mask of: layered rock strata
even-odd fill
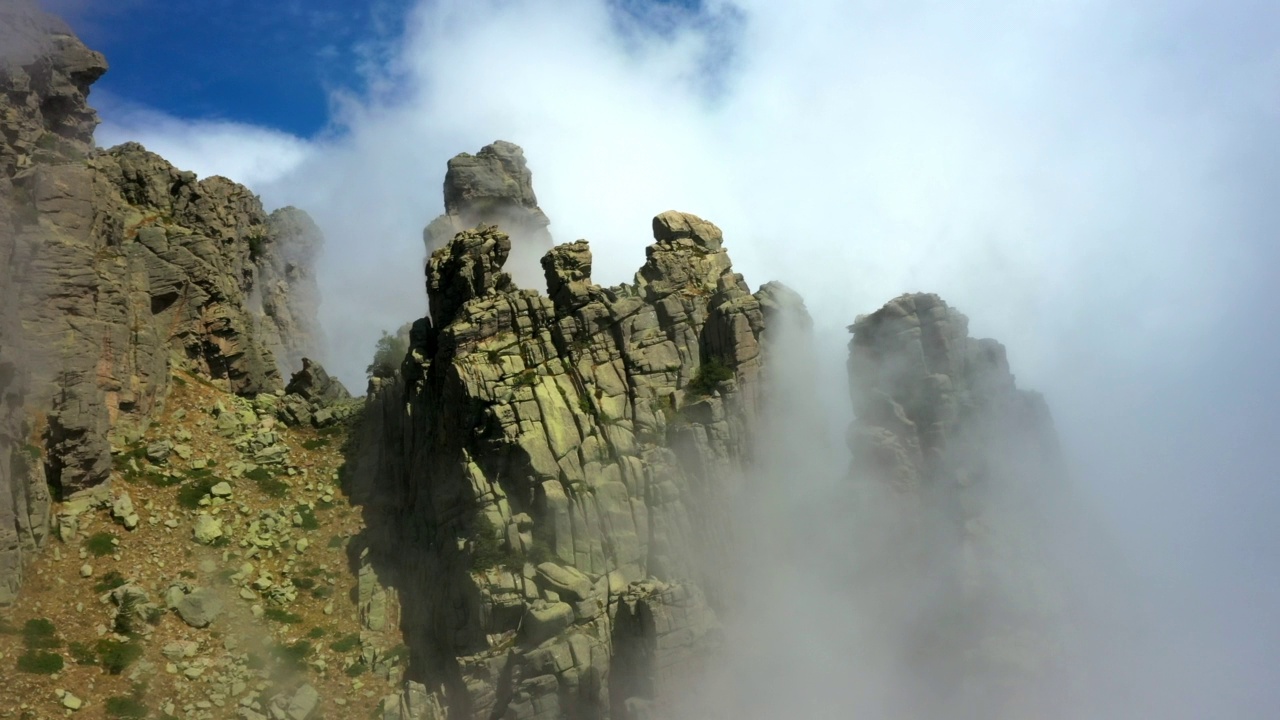
[[[375,384],[366,412],[364,448],[352,490],[365,505],[372,554],[404,604],[403,625],[418,685],[388,707],[448,707],[451,717],[560,718],[642,718],[692,683],[718,643],[717,610],[730,600],[726,566],[735,533],[729,510],[751,459],[750,438],[760,415],[769,318],[784,304],[791,314],[805,315],[792,294],[777,285],[753,294],[732,269],[718,227],[691,215],[669,211],[653,219],[654,242],[632,284],[602,288],[591,281],[591,252],[585,240],[558,246],[542,258],[549,295],[518,288],[504,269],[513,241],[497,227],[464,230],[431,256],[427,269],[431,316],[414,324],[410,351],[398,376]]]

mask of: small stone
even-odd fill
[[[229,498],[232,494],[232,489],[230,483],[223,481],[213,485],[209,493],[215,497],[224,498]]]
[[[79,709],[83,706],[83,702],[81,699],[69,692],[64,692],[61,699],[61,703],[64,707],[74,711]]]
[[[79,572],[81,576],[87,578],[93,575],[93,569],[91,565],[86,563],[87,564],[82,565]]]

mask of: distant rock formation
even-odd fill
[[[509,270],[518,282],[527,285],[539,285],[538,260],[554,245],[548,229],[550,222],[538,205],[532,184],[532,176],[520,147],[509,142],[495,141],[474,155],[462,153],[449,160],[444,183],[445,213],[431,222],[423,232],[428,256],[449,242],[458,232],[481,225],[497,225],[512,241]]]
[[[900,693],[889,701],[902,716],[974,718],[1077,717],[1062,701],[1085,663],[1068,661],[1069,617],[1082,609],[1068,607],[1072,584],[1052,553],[1057,531],[1047,519],[1070,518],[1068,488],[1049,411],[1041,395],[1016,388],[1003,345],[993,340],[968,337],[968,319],[933,294],[903,295],[851,325],[849,373],[856,420],[848,435],[853,457],[851,480],[861,506],[851,521],[851,543],[861,557],[854,611],[874,616],[881,641],[869,640],[872,646],[899,649]]]
[[[672,211],[656,216],[647,260],[631,284],[603,288],[591,282],[591,251],[585,240],[557,246],[541,259],[550,296],[519,288],[503,269],[516,242],[497,226],[463,230],[432,254],[427,269],[431,316],[414,324],[410,351],[397,378],[374,382],[353,493],[366,504],[373,566],[399,592],[405,636],[426,685],[416,685],[386,706],[450,707],[449,717],[580,718],[637,717],[694,686],[720,640],[716,608],[730,601],[726,562],[735,537],[730,508],[751,458],[750,438],[759,416],[769,321],[785,303],[790,314],[808,318],[797,297],[777,285],[754,295],[731,267],[718,227],[692,215]]]
[[[0,28],[0,300],[0,367],[7,368],[0,436],[9,438],[0,450],[0,602],[11,600],[24,551],[39,545],[44,533],[44,482],[64,496],[107,481],[112,442],[135,436],[166,397],[170,372],[179,368],[198,373],[242,395],[274,390],[284,386],[274,349],[289,363],[315,350],[314,283],[309,266],[319,240],[313,224],[299,211],[287,209],[269,218],[251,191],[220,176],[200,180],[133,142],[102,152],[91,143],[97,116],[87,103],[89,87],[107,68],[102,56],[85,48],[62,23],[24,2],[6,4]],[[27,458],[20,468],[11,458]]]

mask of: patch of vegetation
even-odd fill
[[[171,378],[178,387],[184,387],[188,384],[186,380],[179,376],[176,375]]]
[[[694,377],[686,387],[687,392],[697,395],[709,395],[718,388],[721,383],[733,379],[734,371],[717,358],[710,358],[700,366]]]
[[[126,580],[119,571],[113,570],[101,576],[94,585],[95,591],[100,594],[114,589],[126,584]]]
[[[177,496],[178,503],[184,508],[192,510],[200,508],[200,500],[209,494],[213,486],[220,482],[214,477],[198,477],[189,482],[182,485],[178,491]]]
[[[116,549],[116,539],[113,533],[103,531],[94,534],[85,541],[84,546],[89,553],[95,557],[101,557],[113,554]]]
[[[515,378],[513,384],[516,387],[532,387],[536,384],[538,375],[535,369],[526,369],[518,374]]]
[[[247,241],[249,248],[249,256],[251,261],[255,263],[259,260],[265,250],[266,236],[260,233],[256,233],[247,237]]]
[[[58,138],[54,133],[45,132],[36,140],[35,145],[38,148],[51,151],[56,150],[59,144]]]
[[[322,438],[313,438],[302,442],[302,447],[307,450],[312,451],[318,450],[329,446],[329,440]]]
[[[99,665],[99,658],[94,649],[87,644],[82,642],[71,642],[68,646],[68,651],[73,661],[80,665]]]
[[[281,608],[272,607],[266,609],[264,614],[266,618],[284,624],[296,624],[302,621],[301,616]]]
[[[383,330],[381,338],[376,342],[373,360],[366,369],[367,377],[388,378],[393,377],[401,365],[408,351],[408,341],[400,334],[392,335]]]
[[[548,544],[539,538],[534,538],[532,543],[526,554],[526,559],[532,564],[537,565],[546,562],[555,562],[557,557]]]
[[[30,649],[47,649],[60,647],[62,643],[56,635],[56,630],[54,624],[46,618],[30,619],[25,623],[21,632],[25,646]]]
[[[104,668],[112,675],[119,675],[130,665],[141,657],[144,649],[135,641],[120,641],[113,638],[104,638],[99,640],[95,646]]]
[[[315,627],[310,630],[307,634],[307,638],[317,639],[322,637],[326,634],[326,630],[321,627]]]
[[[366,673],[369,669],[367,665],[363,660],[359,660],[345,670],[346,675],[350,677],[357,677]]]
[[[489,350],[485,352],[486,358],[489,364],[496,365],[500,364],[500,355],[499,351],[495,350]]]
[[[37,674],[50,675],[61,671],[64,666],[64,661],[61,655],[56,653],[34,650],[29,650],[18,658],[17,669],[22,672]]]
[[[314,588],[311,592],[312,597],[316,599],[327,599],[333,596],[333,589],[325,584]]]
[[[264,494],[277,499],[285,497],[288,493],[289,489],[288,485],[274,476],[271,472],[264,468],[258,467],[245,473],[245,477],[253,481]]]
[[[106,715],[110,718],[133,719],[140,719],[148,717],[149,708],[138,698],[130,696],[114,696],[106,699],[105,706]]]
[[[477,513],[475,521],[475,536],[472,542],[472,570],[478,572],[482,572],[509,563],[512,559],[512,553],[506,548],[503,540],[499,538],[498,531],[485,514]]]
[[[292,584],[297,588],[303,590],[312,590],[316,585],[315,579],[307,577],[292,578]]]
[[[330,643],[329,647],[332,651],[342,653],[350,652],[360,647],[360,638],[358,633],[353,633],[345,636],[340,639]]]
[[[108,717],[112,718],[133,719],[147,718],[149,710],[143,702],[147,687],[145,682],[134,682],[129,696],[114,696],[107,699],[104,706]]]
[[[184,569],[179,572],[179,576],[183,578],[190,579],[195,579],[198,575],[193,571]]]
[[[313,650],[312,644],[306,640],[299,640],[286,645],[277,645],[272,649],[272,654],[275,658],[285,669],[299,672],[306,671],[306,659]]]
[[[328,549],[339,549],[345,546],[346,541],[341,535],[334,535],[329,541],[327,545]]]
[[[578,404],[581,411],[585,414],[593,414],[594,408],[589,398],[584,395],[579,395],[578,400]]]
[[[311,507],[305,504],[299,504],[295,506],[295,512],[301,517],[301,523],[299,527],[305,530],[317,530],[320,526]]]

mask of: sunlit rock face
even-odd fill
[[[108,69],[103,56],[86,48],[63,23],[25,2],[8,2],[0,12],[0,369],[0,413],[0,600],[12,601],[25,557],[42,543],[48,518],[47,485],[63,496],[100,485],[109,478],[111,441],[135,435],[168,395],[170,373],[178,367],[202,375],[237,393],[252,394],[282,388],[282,367],[316,350],[315,295],[311,269],[319,234],[301,211],[287,209],[269,217],[253,192],[220,176],[200,180],[134,143],[99,151],[91,140],[98,116],[87,103],[90,86]]]
[[[505,269],[517,243],[500,224],[459,231],[432,253],[426,269],[431,316],[414,324],[409,354],[396,378],[373,382],[354,497],[366,504],[375,563],[401,597],[403,623],[418,681],[397,703],[406,709],[416,693],[434,700],[419,707],[451,707],[450,717],[561,718],[645,717],[695,686],[721,641],[717,610],[732,602],[727,568],[737,534],[731,510],[752,457],[750,439],[761,412],[770,320],[782,311],[805,316],[797,297],[774,284],[753,295],[732,268],[719,228],[695,216],[672,211],[656,216],[647,260],[631,284],[603,288],[591,282],[591,251],[586,241],[558,245],[541,258],[548,294],[520,288]]]

